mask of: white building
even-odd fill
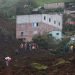
[[[56,39],[60,39],[61,41],[62,36],[62,32],[60,31],[53,31],[48,33],[50,34],[50,35]]]
[[[56,32],[55,31],[57,31],[60,32],[58,31],[62,32],[63,17],[63,15],[61,14],[34,14],[30,15],[18,15],[16,18],[16,38],[19,39],[26,39],[27,41],[31,41],[33,36],[35,35],[42,34],[45,32],[49,32],[47,33],[52,32],[52,34],[54,35],[52,36],[59,38],[57,39],[61,38],[61,33],[57,34],[60,36],[55,36]],[[54,31],[53,33],[52,31]]]

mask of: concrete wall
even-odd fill
[[[16,16],[16,24],[20,24],[27,23],[37,22],[41,22],[42,20],[42,15],[40,14],[35,14],[33,15],[22,15]]]
[[[42,35],[43,33],[47,32],[47,33],[52,31],[55,30],[59,30],[59,29],[51,25],[49,25],[41,22],[37,24],[39,25],[35,27],[34,25],[34,28],[32,23],[24,24],[20,24],[16,25],[16,38],[18,39],[22,38],[26,38],[28,42],[29,41],[31,40],[33,36],[40,34]],[[21,32],[23,32],[23,36],[21,36]]]
[[[56,3],[44,4],[44,8],[47,9],[53,9],[60,8],[64,8],[65,6],[66,5],[62,2],[60,3]]]
[[[17,21],[16,19],[16,24],[20,24],[31,23],[37,23],[41,22],[51,25],[53,25],[55,27],[59,27],[57,28],[62,29],[62,21],[63,23],[62,18],[63,15],[59,14],[43,14],[37,15],[39,14],[35,14],[33,15],[24,15],[20,16],[22,15],[16,17]],[[44,16],[46,19],[44,21]],[[55,25],[54,22],[54,21],[56,21]],[[51,21],[48,20],[51,19]],[[59,24],[60,21],[60,26]]]

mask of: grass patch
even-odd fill
[[[32,65],[31,63],[32,67],[38,70],[45,70],[49,67],[48,66],[38,63],[32,63]]]
[[[59,59],[59,61],[55,64],[52,66],[56,66],[64,64],[69,64],[70,62],[71,61],[67,61],[63,59]]]

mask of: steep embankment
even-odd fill
[[[15,22],[14,21],[10,21],[0,17],[0,27],[5,34],[7,32],[11,34],[15,33]]]

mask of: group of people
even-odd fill
[[[38,49],[38,45],[35,43],[31,43],[25,42],[27,43],[20,43],[19,47],[15,50],[17,54],[20,50],[21,53],[22,50],[22,52],[35,50]]]
[[[19,47],[20,49],[29,50],[33,50],[37,49],[37,44],[35,43],[21,43]]]

